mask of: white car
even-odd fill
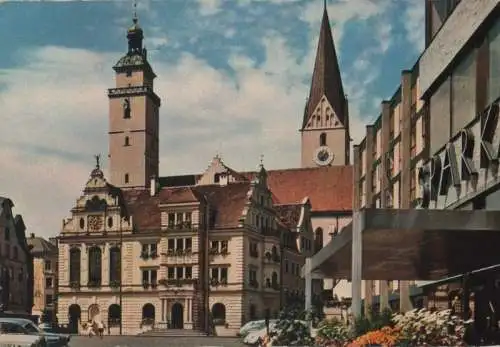
[[[240,337],[245,337],[245,336],[252,331],[256,331],[265,328],[265,320],[256,320],[245,323],[240,329],[239,334]],[[276,320],[271,320],[269,321],[270,325],[275,323],[278,321]]]
[[[0,346],[5,346],[28,347],[46,347],[43,337],[35,335],[13,334],[0,334]]]
[[[259,342],[263,340],[267,333],[267,329],[264,325],[264,327],[257,330],[252,330],[247,333],[243,340],[244,344],[253,346],[258,344]],[[270,322],[269,326],[269,330],[270,332],[274,330],[276,322]]]

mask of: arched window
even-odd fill
[[[110,262],[109,275],[110,275],[109,279],[110,285],[114,285],[118,284],[121,280],[121,252],[120,248],[116,247],[114,247],[110,249],[110,258],[109,256]]]
[[[70,251],[70,260],[69,264],[70,270],[70,284],[80,285],[81,261],[81,253],[80,249],[76,248],[72,248]]]
[[[129,183],[129,175],[127,172],[124,176],[124,180],[126,184]]]
[[[102,279],[102,252],[100,248],[96,246],[90,248],[88,253],[89,257],[89,263],[88,267],[89,271],[89,286],[100,286]]]
[[[121,308],[118,304],[113,304],[109,306],[108,311],[108,325],[109,327],[118,326],[120,325],[121,317]]]
[[[130,106],[130,101],[127,99],[125,99],[123,103],[123,117],[125,118],[129,118],[131,117]]]
[[[213,321],[214,325],[224,325],[226,322],[226,309],[224,304],[220,303],[215,303],[212,307],[212,313]]]
[[[85,221],[84,218],[80,218],[79,224],[80,228],[80,229],[84,229],[85,225]]]
[[[129,136],[125,136],[124,142],[124,146],[130,146],[130,141]]]
[[[278,286],[278,274],[275,272],[272,273],[272,278],[271,283],[272,281],[272,287],[275,288]]]
[[[315,230],[315,252],[319,251],[323,246],[323,229],[319,227]]]
[[[325,133],[321,133],[320,136],[319,143],[320,141],[319,145],[322,146],[326,146],[327,142],[327,134]]]
[[[154,323],[155,319],[155,307],[151,303],[147,303],[143,306],[142,311],[142,318],[143,324],[150,324]]]

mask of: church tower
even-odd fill
[[[144,187],[149,186],[152,176],[158,177],[159,169],[159,108],[162,100],[154,93],[153,82],[156,77],[147,59],[147,52],[143,45],[143,31],[139,25],[136,14],[134,14],[133,25],[127,30],[128,52],[114,65],[116,87],[108,90],[109,104],[109,173],[110,181],[113,185],[123,188]]]
[[[340,71],[325,1],[316,56],[309,97],[306,103],[301,130],[301,149],[302,167],[310,167],[340,165],[349,165],[350,159],[350,145],[348,103],[344,93]]]

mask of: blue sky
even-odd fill
[[[160,114],[161,175],[203,171],[215,153],[221,153],[225,162],[238,170],[252,170],[259,162],[259,157],[263,152],[267,168],[295,167],[299,165],[300,143],[298,129],[310,80],[324,0],[138,0],[138,16],[145,33],[150,62],[158,76],[155,87],[163,102]],[[17,214],[22,213],[30,232],[47,236],[59,233],[62,218],[66,216],[78,197],[93,165],[93,153],[107,154],[107,122],[108,102],[106,92],[114,83],[112,66],[126,51],[126,29],[131,23],[133,8],[131,0],[107,1],[84,1],[4,2],[0,0],[0,102],[3,118],[0,150],[4,163],[0,178],[1,194],[13,198]],[[377,117],[382,99],[391,97],[399,84],[401,70],[411,68],[420,54],[423,44],[423,0],[328,0],[328,8],[340,61],[345,89],[350,101],[351,126],[355,143],[362,138],[365,125]]]

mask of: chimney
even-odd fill
[[[35,238],[35,234],[33,233],[30,234],[31,239],[34,239]]]
[[[150,187],[150,194],[152,197],[156,195],[157,191],[157,180],[155,175],[154,174],[151,178]]]

